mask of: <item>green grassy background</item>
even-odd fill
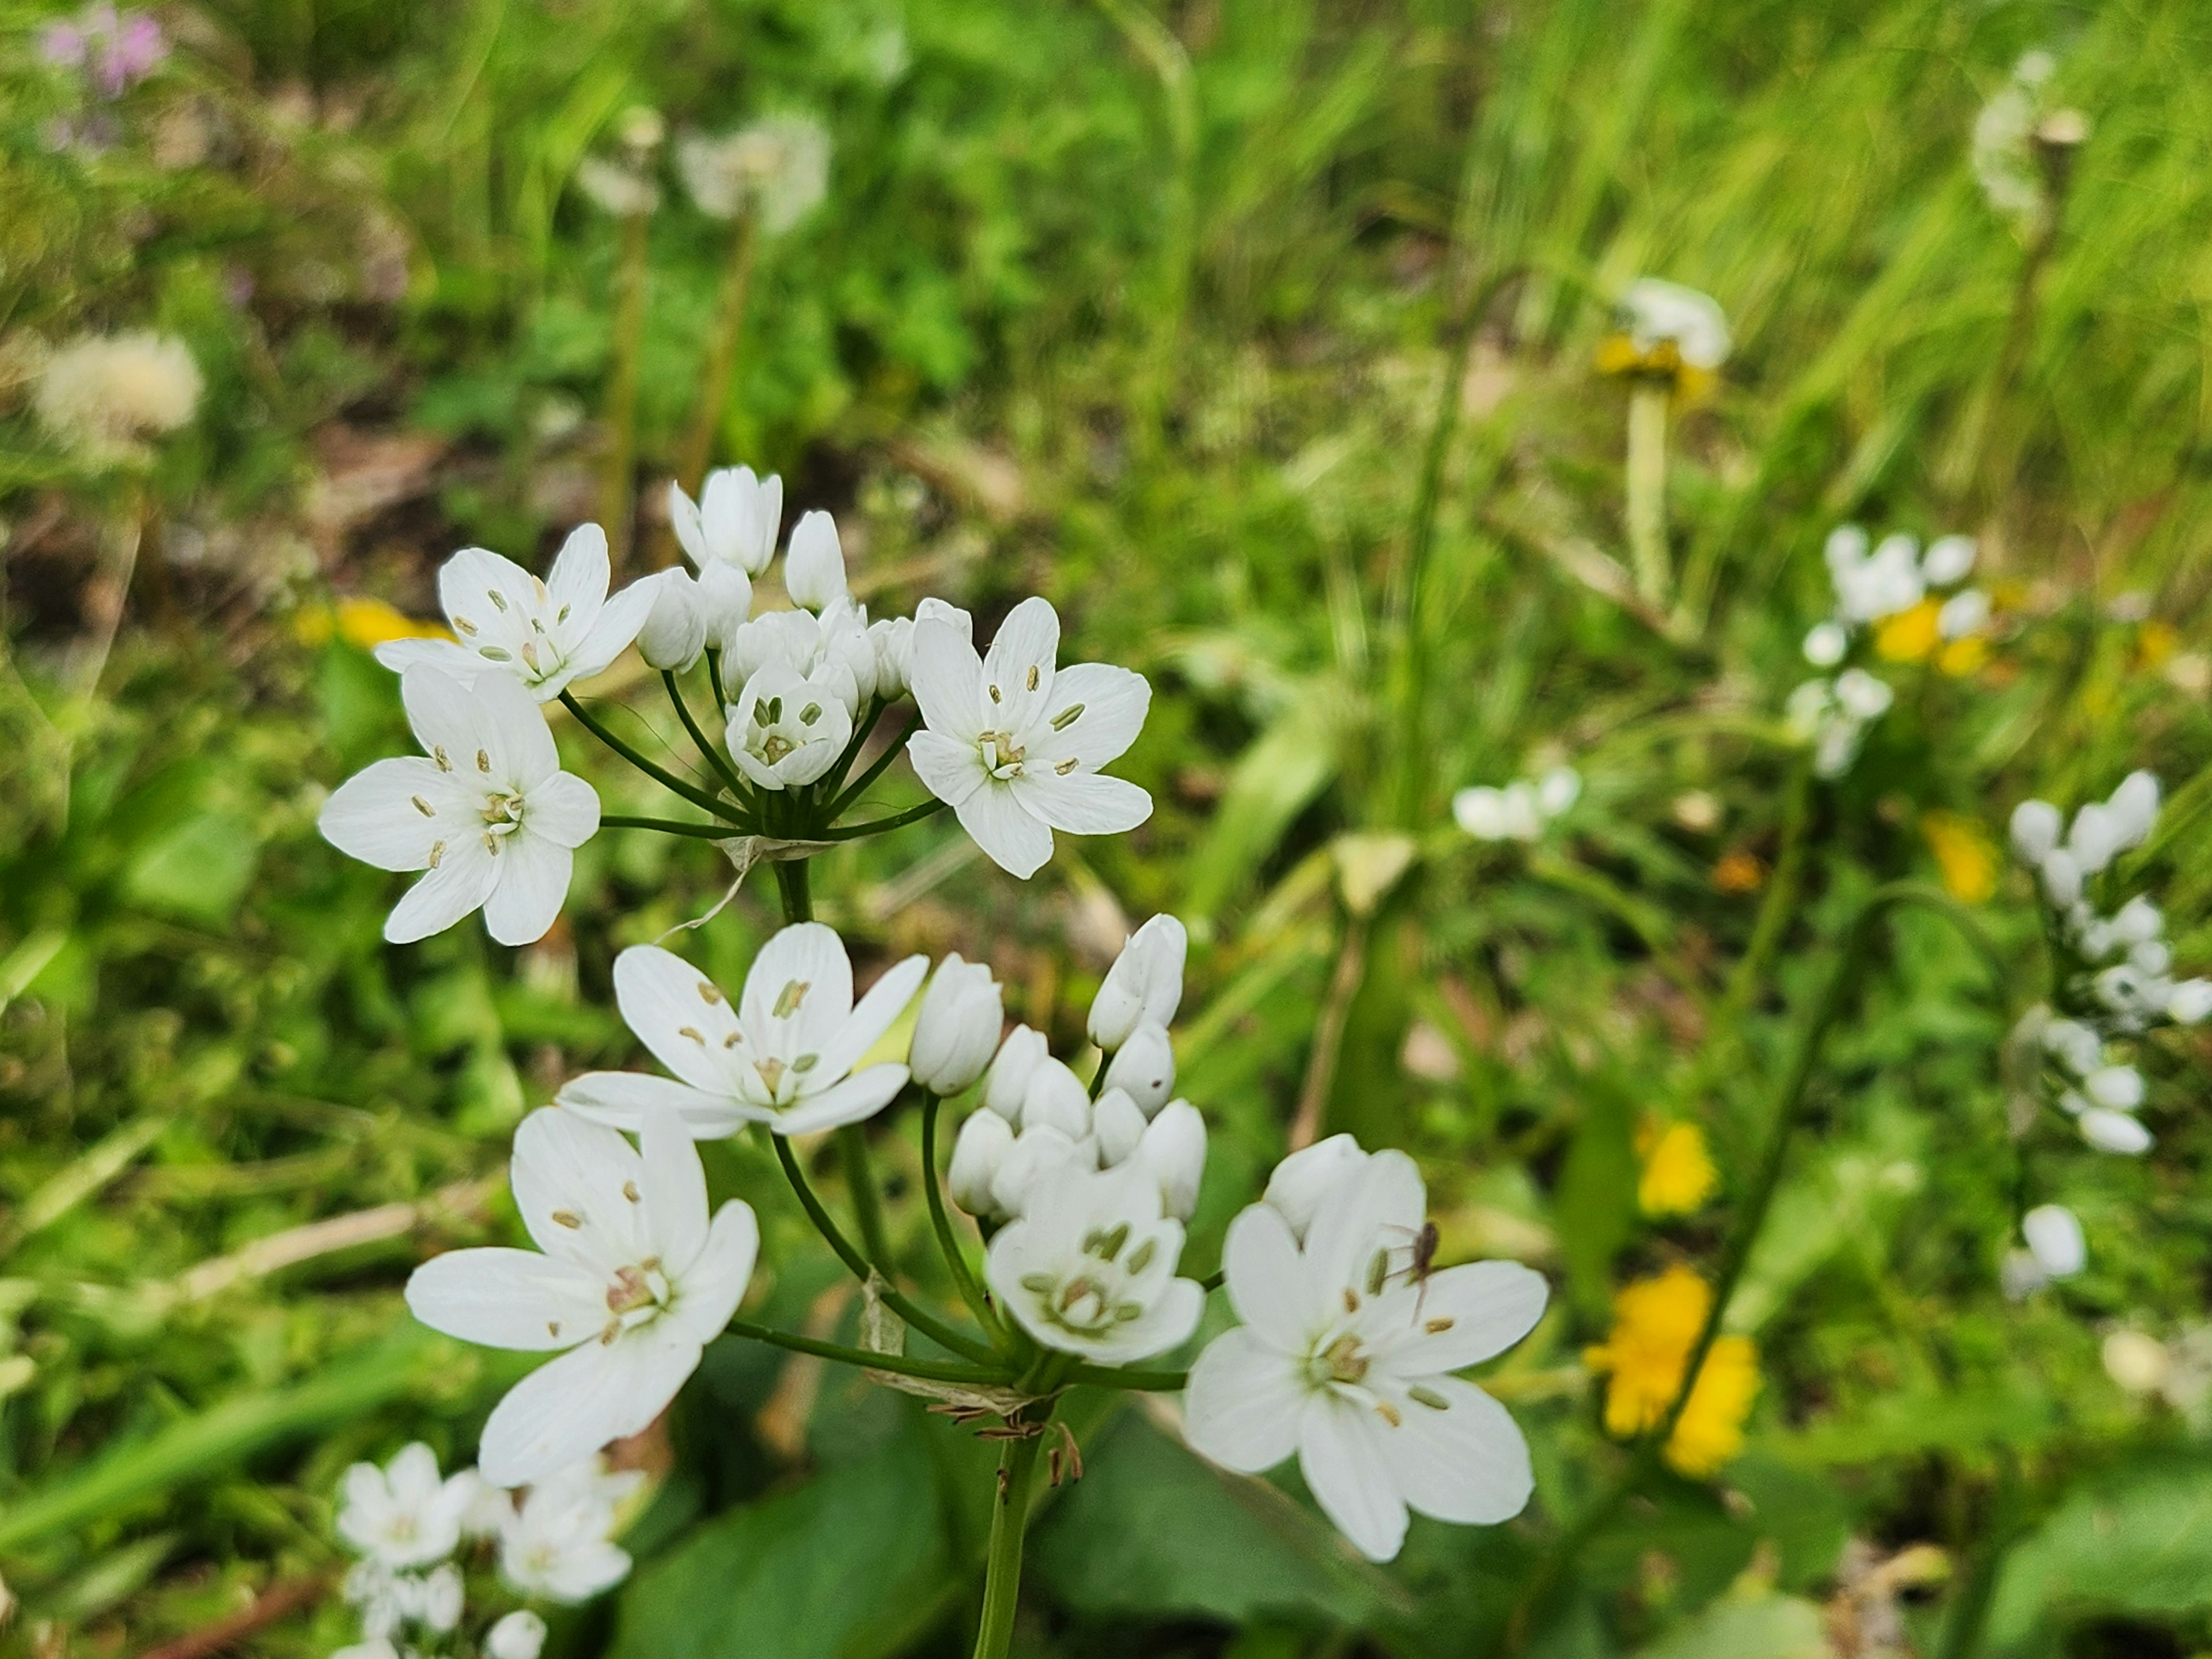
[[[1195,934],[1183,1091],[1215,1130],[1194,1260],[1279,1156],[1348,933],[1360,975],[1326,1121],[1415,1150],[1446,1225],[1447,1253],[1519,1255],[1559,1287],[1555,1312],[1492,1380],[1530,1433],[1540,1495],[1529,1516],[1493,1531],[1417,1524],[1388,1572],[1354,1564],[1297,1503],[1224,1482],[1133,1407],[1079,1406],[1092,1474],[1048,1507],[1037,1534],[1022,1650],[1237,1656],[1462,1653],[1610,1457],[1579,1350],[1629,1274],[1674,1260],[1710,1262],[1724,1211],[1655,1229],[1637,1217],[1632,1135],[1647,1109],[1703,1121],[1737,1183],[1778,1055],[1849,907],[1880,879],[1934,873],[1919,821],[1932,810],[2002,823],[2026,793],[2100,795],[2130,766],[2173,788],[2212,761],[2205,647],[2212,506],[2212,16],[2199,6],[1934,3],[234,0],[163,11],[177,55],[116,111],[118,141],[96,155],[46,139],[76,95],[36,49],[40,6],[0,3],[0,1572],[21,1601],[9,1651],[125,1654],[223,1619],[272,1586],[332,1571],[329,1498],[340,1470],[417,1434],[465,1462],[511,1371],[412,1329],[399,1307],[406,1268],[507,1224],[499,1182],[511,1126],[568,1074],[629,1059],[607,967],[724,885],[714,854],[609,832],[580,855],[567,926],[508,953],[472,927],[393,951],[378,939],[393,886],[315,836],[324,793],[403,738],[392,679],[301,628],[334,592],[428,610],[438,560],[470,541],[529,559],[595,506],[620,231],[572,187],[621,111],[714,131],[782,107],[817,114],[836,141],[823,207],[763,254],[719,453],[782,471],[793,504],[837,512],[872,604],[902,610],[925,592],[994,613],[1032,590],[1060,606],[1080,653],[1140,667],[1157,687],[1146,734],[1124,768],[1160,803],[1137,832],[1016,883],[964,857],[943,819],[825,860],[824,908],[866,957],[915,948],[981,954],[1070,1052],[1121,920],[1172,908]],[[1550,1612],[1537,1650],[1567,1655],[1765,1656],[1880,1651],[1822,1634],[1854,1565],[1933,1543],[1962,1573],[1993,1532],[2021,1538],[2001,1575],[1988,1651],[2079,1656],[2212,1650],[2212,1424],[2147,1409],[2097,1361],[2118,1325],[2173,1336],[2203,1316],[2212,1204],[2203,1195],[2207,1052],[2192,1036],[2150,1044],[2154,1155],[2139,1164],[2038,1141],[2038,1183],[2081,1212],[2092,1239],[2082,1277],[2021,1307],[1997,1295],[1994,1267],[2013,1212],[1994,1049],[2009,1014],[2039,994],[2037,925],[2011,872],[1984,913],[2020,981],[2007,1011],[1985,1000],[1971,956],[1932,925],[1900,926],[1822,1084],[1745,1310],[1763,1364],[1749,1449],[1713,1487],[1683,1483],[1625,1513]],[[682,1399],[678,1469],[630,1540],[641,1566],[611,1602],[557,1626],[558,1652],[739,1656],[963,1652],[987,1484],[980,1450],[910,1402],[830,1376],[796,1408],[780,1356],[725,1343]],[[1759,902],[1718,890],[1730,852],[1771,860],[1790,760],[1772,720],[1826,605],[1819,545],[1839,520],[1982,538],[1985,578],[2007,599],[2001,673],[1915,683],[1849,781],[1817,796],[1806,896],[1755,995],[1726,995]],[[1618,555],[1624,397],[1590,368],[1606,299],[1634,275],[1687,282],[1728,307],[1738,350],[1710,402],[1676,425],[1672,533],[1703,624],[1670,640],[1574,574]],[[208,381],[201,416],[141,478],[72,461],[24,408],[26,342],[155,325],[186,339]],[[2021,238],[1984,204],[1966,161],[1974,113],[2024,50],[2055,52],[2055,94],[2093,119],[2050,258],[2025,298]],[[666,476],[696,384],[725,233],[672,192],[652,229],[637,440],[646,483]],[[1481,849],[1446,828],[1451,788],[1570,759],[1585,774],[1571,834],[1530,855]],[[709,1149],[718,1191],[761,1207],[765,1314],[796,1325],[835,1280],[761,1153]],[[2185,969],[2212,959],[2212,842],[2200,820],[2146,860]],[[1352,927],[1334,891],[1345,830],[1403,830],[1424,852],[1371,921]],[[382,1236],[270,1267],[254,1243],[319,1220],[380,1214]],[[773,922],[759,891],[690,938],[732,979]],[[349,1638],[343,1608],[311,1607],[256,1636],[255,1652],[325,1653]],[[1456,410],[1418,561],[1423,458],[1441,404]],[[96,648],[135,522],[147,535],[112,654]],[[1948,1592],[1907,1598],[1903,1628],[1933,1653]],[[609,803],[655,809],[562,726]],[[1456,392],[1446,386],[1465,295],[1487,295]],[[1449,1064],[1404,1065],[1409,1029]],[[896,1203],[893,1224],[924,1252],[925,1223]]]

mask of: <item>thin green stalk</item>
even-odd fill
[[[1943,1628],[1936,1659],[1972,1659],[1980,1650],[2003,1560],[2018,1535],[2019,1474],[2016,1460],[2008,1452],[2002,1456],[1998,1485],[1978,1549]]]
[[[860,775],[841,792],[831,802],[823,816],[832,823],[859,799],[896,760],[904,749],[903,741],[895,738]]]
[[[701,753],[733,794],[743,793],[744,784],[731,762],[726,758],[723,746],[712,741],[696,721],[682,695],[676,676],[672,671],[663,671],[661,676],[668,695],[684,727]]]
[[[1666,541],[1665,516],[1666,443],[1670,390],[1663,381],[1640,377],[1632,382],[1628,415],[1625,517],[1638,592],[1649,606],[1664,615],[1669,601],[1672,575]]]
[[[837,841],[854,839],[884,832],[926,818],[944,809],[947,803],[933,799],[929,801],[887,818],[875,820],[855,825],[829,829],[819,832],[819,839]]]
[[[734,820],[736,816],[730,804],[701,787],[681,780],[642,755],[635,748],[617,736],[587,710],[569,690],[562,691],[560,700],[588,732],[672,792],[722,818]]]
[[[936,1166],[936,1130],[941,1099],[927,1089],[922,1093],[921,1139],[925,1198],[940,1251],[962,1297],[983,1328],[998,1342],[1000,1328],[982,1285],[976,1280],[954,1231],[942,1195]]]
[[[988,1370],[856,1349],[833,1342],[793,1334],[740,1320],[732,1320],[726,1328],[731,1334],[799,1353],[815,1356],[848,1364],[931,1380],[980,1386],[1006,1386],[1012,1374],[1003,1368]]]
[[[710,649],[703,653],[711,689],[714,696],[718,711],[726,711],[730,702],[726,690],[720,670],[720,652]]]
[[[1037,1459],[1050,1412],[1036,1434],[1006,1441],[1002,1449],[987,1560],[982,1613],[974,1650],[975,1659],[1004,1659],[1008,1652],[1018,1606],[1027,1518]]]
[[[603,814],[599,821],[600,828],[622,828],[647,830],[666,834],[718,841],[725,840],[739,832],[739,827],[730,823],[703,824],[647,817],[627,815]]]
[[[1639,1448],[1612,1483],[1577,1516],[1573,1522],[1553,1540],[1525,1577],[1521,1592],[1483,1654],[1516,1654],[1525,1648],[1534,1619],[1588,1544],[1617,1514],[1655,1468],[1657,1461],[1653,1447]]]
[[[809,872],[810,860],[780,860],[774,867],[787,925],[812,920]]]
[[[814,1193],[785,1135],[770,1135],[775,1150],[787,1180],[811,1223],[855,1278],[864,1285],[873,1283],[883,1300],[908,1324],[945,1347],[980,1364],[992,1364],[997,1358],[991,1350],[950,1327],[911,1302],[888,1282],[887,1275],[875,1268],[847,1239]]]
[[[839,1149],[850,1198],[865,1249],[888,1277],[895,1261],[884,1218],[880,1195],[869,1162],[864,1125],[856,1123],[842,1127],[837,1132]]]

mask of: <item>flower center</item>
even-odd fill
[[[1142,1241],[1122,1259],[1132,1231],[1127,1222],[1091,1231],[1082,1243],[1080,1262],[1066,1275],[1040,1272],[1024,1276],[1021,1286],[1037,1298],[1037,1306],[1048,1322],[1073,1334],[1093,1337],[1142,1317],[1146,1307],[1132,1292],[1132,1283],[1153,1261],[1158,1246],[1152,1239]]]
[[[481,812],[488,833],[497,836],[510,835],[521,825],[526,803],[525,797],[519,792],[495,792],[487,795]]]
[[[1316,1388],[1336,1385],[1357,1386],[1364,1381],[1370,1364],[1356,1335],[1348,1333],[1340,1336],[1310,1357],[1306,1366],[1309,1379]]]
[[[987,730],[978,734],[976,741],[985,769],[994,778],[1004,780],[1023,775],[1025,749],[1012,732]]]
[[[611,1344],[625,1331],[647,1322],[665,1310],[673,1293],[659,1258],[654,1255],[637,1264],[617,1268],[605,1294],[611,1317],[600,1335],[602,1344]]]

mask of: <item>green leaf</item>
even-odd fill
[[[228,814],[210,811],[188,817],[143,848],[131,862],[125,877],[125,889],[132,901],[148,908],[212,925],[229,920],[253,876],[260,849],[250,825]]]
[[[872,1456],[835,1469],[806,1484],[727,1513],[696,1529],[680,1547],[640,1570],[622,1597],[611,1659],[869,1659],[898,1651],[939,1617],[963,1584],[948,1544],[933,1466],[920,1431],[910,1429],[886,1441]]]
[[[1638,1169],[1634,1152],[1632,1113],[1624,1091],[1592,1078],[1583,1117],[1562,1168],[1555,1208],[1555,1223],[1566,1259],[1570,1285],[1577,1303],[1586,1310],[1602,1310],[1608,1300],[1612,1260],[1636,1225]]]
[[[1277,719],[1239,757],[1205,838],[1189,861],[1185,915],[1210,917],[1220,911],[1272,853],[1295,818],[1329,782],[1337,771],[1337,715],[1332,712],[1332,697],[1316,695],[1302,699]]]
[[[2202,1464],[2142,1472],[2073,1496],[2012,1552],[2002,1570],[1988,1626],[1992,1653],[2029,1648],[2053,1623],[2093,1613],[2173,1614],[2212,1607],[2212,1471]]]
[[[1717,1603],[1640,1652],[1639,1659],[1829,1659],[1832,1651],[1825,1638],[1819,1608],[1809,1601],[1763,1593],[1750,1598],[1730,1597]]]

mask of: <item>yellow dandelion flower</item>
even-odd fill
[[[1622,1437],[1646,1432],[1660,1425],[1679,1388],[1688,1358],[1711,1305],[1711,1288],[1692,1269],[1679,1266],[1625,1287],[1614,1297],[1615,1323],[1605,1344],[1585,1350],[1584,1363],[1591,1370],[1609,1374],[1603,1420],[1608,1431]],[[1755,1348],[1747,1338],[1723,1335],[1711,1347],[1663,1453],[1670,1465],[1683,1474],[1699,1478],[1715,1472],[1741,1448],[1745,1422],[1759,1385]]]
[[[1939,620],[1941,602],[1929,597],[1909,609],[1884,619],[1875,630],[1875,653],[1887,661],[1899,663],[1925,661],[1942,644]]]
[[[1940,672],[1951,678],[1962,678],[1974,674],[1990,661],[1990,651],[1988,638],[1980,635],[1970,635],[1945,643],[1937,653],[1936,661]]]
[[[1648,1217],[1692,1214],[1705,1204],[1717,1187],[1719,1178],[1700,1129],[1693,1123],[1680,1121],[1664,1125],[1649,1119],[1638,1132],[1637,1151],[1644,1162],[1638,1190],[1638,1208]]]
[[[1923,813],[1919,827],[1939,866],[1942,885],[1951,896],[1967,905],[1984,903],[1995,893],[2001,860],[1997,846],[1980,823],[1963,815],[1941,811]]]
[[[412,618],[381,599],[358,596],[343,596],[331,604],[304,607],[295,618],[295,633],[303,644],[319,647],[335,635],[365,652],[390,641],[411,638],[451,638],[451,635],[441,626]]]

